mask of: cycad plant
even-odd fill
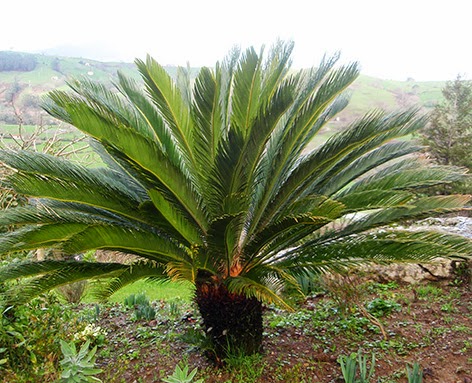
[[[266,55],[251,48],[242,53],[235,49],[212,69],[203,67],[194,81],[183,69],[175,82],[153,58],[135,61],[145,85],[119,73],[115,91],[86,80],[70,82],[72,92],[52,91],[44,107],[50,114],[89,135],[105,166],[90,169],[52,156],[24,151],[1,151],[0,160],[13,171],[6,181],[16,192],[29,196],[29,205],[2,211],[0,225],[15,225],[16,229],[0,239],[0,253],[53,247],[72,255],[92,249],[116,250],[136,255],[140,260],[131,264],[82,262],[72,259],[12,264],[0,271],[0,281],[25,278],[25,282],[11,289],[8,298],[19,303],[54,287],[84,279],[107,279],[101,298],[106,298],[118,289],[141,278],[157,280],[188,280],[196,286],[195,298],[217,359],[223,358],[229,350],[248,353],[260,352],[262,339],[262,304],[273,303],[288,307],[279,293],[287,283],[297,287],[299,277],[341,269],[361,262],[408,261],[427,260],[437,256],[459,256],[468,253],[471,244],[462,238],[433,232],[396,230],[388,224],[460,209],[469,199],[462,195],[425,197],[419,194],[423,187],[456,181],[463,175],[462,169],[429,165],[415,153],[420,149],[414,142],[399,139],[423,127],[426,119],[413,110],[389,114],[378,111],[365,116],[318,147],[311,147],[314,136],[348,103],[343,93],[358,75],[358,64],[337,65],[338,57],[325,58],[317,68],[297,71],[289,69],[293,44],[279,42]]]

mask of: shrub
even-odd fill
[[[35,299],[28,304],[7,307],[0,302],[0,344],[4,350],[0,356],[5,374],[10,377],[8,381],[21,381],[22,377],[30,381],[38,381],[43,380],[47,377],[52,377],[56,374],[60,352],[58,338],[66,338],[70,332],[74,332],[78,324],[72,311],[64,309],[64,305],[60,303],[54,295],[48,294]]]

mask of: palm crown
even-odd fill
[[[1,280],[30,276],[16,300],[24,300],[59,285],[86,278],[108,278],[103,297],[140,278],[189,280],[197,286],[197,300],[204,319],[210,323],[210,312],[222,301],[251,303],[249,312],[259,311],[260,302],[285,303],[277,293],[284,283],[297,284],[297,277],[338,269],[359,261],[426,260],[439,255],[460,255],[470,250],[470,244],[462,238],[437,233],[387,229],[375,231],[380,226],[461,208],[469,198],[462,196],[418,197],[419,188],[457,180],[463,173],[461,169],[428,165],[415,153],[420,149],[413,141],[397,140],[423,127],[426,119],[413,110],[389,114],[372,112],[314,149],[310,147],[313,137],[348,103],[342,92],[358,77],[358,65],[336,66],[337,57],[324,59],[317,69],[290,71],[291,43],[277,43],[266,56],[251,48],[242,54],[235,50],[213,69],[202,68],[194,82],[183,69],[175,82],[153,58],[136,62],[145,87],[119,73],[115,91],[85,80],[70,82],[72,93],[53,91],[44,107],[50,114],[88,134],[106,166],[90,168],[40,153],[1,151],[0,160],[14,170],[6,182],[18,192],[31,197],[29,205],[1,212],[0,223],[17,227],[0,240],[1,253],[57,246],[70,255],[93,249],[117,250],[137,255],[140,260],[132,264],[79,262],[74,260],[31,262],[11,265],[0,272]],[[224,323],[214,339],[220,339],[230,325]],[[221,309],[216,309],[217,320],[221,321]],[[242,305],[237,310],[240,322]]]

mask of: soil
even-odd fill
[[[166,319],[158,314],[157,319],[152,321],[132,321],[130,312],[125,312],[117,306],[109,307],[100,314],[99,325],[108,330],[107,343],[98,354],[97,363],[104,371],[99,377],[105,382],[160,382],[162,378],[170,375],[178,363],[184,361],[191,369],[198,368],[197,377],[203,378],[205,383],[228,382],[302,382],[331,383],[344,382],[338,360],[339,355],[349,355],[362,349],[370,363],[371,353],[375,354],[375,375],[371,382],[407,382],[405,367],[407,363],[419,362],[423,371],[423,383],[472,383],[472,291],[469,283],[455,281],[431,282],[427,285],[377,285],[377,289],[368,290],[362,286],[362,305],[377,298],[396,303],[395,309],[379,317],[389,338],[384,339],[379,328],[369,321],[352,305],[347,305],[346,311],[339,310],[339,294],[333,302],[333,294],[318,294],[300,303],[297,313],[291,314],[272,308],[265,310],[264,352],[260,357],[235,359],[224,368],[214,367],[204,356],[201,348],[193,346],[189,338],[183,339],[182,335],[198,328],[198,314],[191,309],[182,313],[175,319]],[[316,321],[316,313],[327,312],[325,320]]]

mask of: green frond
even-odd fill
[[[240,158],[235,169],[233,169],[233,177],[231,189],[232,194],[244,191],[244,186],[251,188],[255,187],[266,174],[260,174],[256,169],[259,163],[272,134],[283,120],[283,117],[293,103],[295,84],[289,81],[283,81],[276,90],[273,96],[263,108],[259,110],[253,120],[244,145],[240,153]]]
[[[415,158],[409,158],[389,166],[370,176],[359,179],[333,195],[334,198],[340,198],[352,193],[356,193],[369,190],[411,190],[449,183],[457,181],[463,178],[466,174],[466,170],[461,168],[434,165]]]
[[[237,130],[238,134],[246,137],[250,130],[253,120],[256,116],[260,106],[261,99],[260,98],[261,86],[262,60],[261,61],[262,51],[259,56],[253,48],[248,48],[239,60],[238,67],[234,74],[234,80],[231,100],[232,98],[231,124],[232,128]]]
[[[85,270],[88,268],[97,268],[92,265],[97,265],[103,269],[104,274],[112,273],[118,271],[123,270],[128,266],[118,263],[105,263],[85,262],[70,260],[46,260],[42,261],[35,261],[13,262],[8,265],[0,269],[0,282],[4,282],[17,279],[46,275],[52,273],[61,272],[61,270],[73,270],[78,272],[81,270]]]
[[[155,142],[129,127],[120,125],[115,125],[111,122],[104,120],[82,103],[76,103],[67,107],[72,117],[75,126],[94,137],[107,147],[114,148],[113,155],[120,158],[122,167],[125,163],[133,170],[148,174],[149,182],[153,181],[161,188],[170,193],[195,221],[201,227],[205,227],[206,219],[202,211],[199,207],[199,198],[194,190],[188,174],[172,164],[165,154],[161,152]]]
[[[413,231],[386,230],[378,232],[353,236],[337,241],[328,242],[318,246],[304,246],[292,250],[272,259],[269,263],[274,264],[294,275],[301,275],[308,271],[313,273],[336,272],[348,267],[368,263],[413,262],[429,262],[439,257],[462,257],[472,251],[472,243],[462,236],[430,231]]]
[[[335,174],[331,173],[331,178],[321,188],[317,188],[319,193],[326,195],[331,195],[344,187],[358,178],[363,176],[370,171],[388,163],[389,161],[398,159],[417,152],[422,148],[409,141],[396,141],[394,142],[389,142],[369,152],[367,152],[351,162],[346,164],[343,168]]]
[[[436,216],[442,214],[457,211],[463,208],[466,203],[470,200],[470,196],[458,195],[451,195],[449,196],[442,196],[424,197],[413,201],[409,204],[374,210],[361,212],[345,217],[338,222],[339,227],[327,228],[326,232],[316,237],[313,241],[314,244],[329,242],[335,239],[349,236],[360,233],[382,226],[402,221]],[[306,245],[313,242],[309,241]]]
[[[6,298],[9,303],[20,304],[25,303],[37,296],[54,288],[71,283],[79,281],[100,278],[109,278],[127,267],[126,265],[111,263],[104,263],[73,261],[53,261],[46,261],[42,262],[37,262],[37,266],[32,263],[28,263],[12,266],[13,274],[10,270],[0,271],[0,280],[3,280],[4,273],[9,280],[14,274],[18,277],[32,277],[25,281],[11,287],[5,294]],[[22,269],[24,269],[24,273],[22,275]],[[36,273],[33,272],[36,268]]]
[[[84,203],[90,206],[101,208],[136,219],[140,220],[144,218],[136,212],[137,206],[143,202],[140,195],[133,193],[133,189],[128,187],[117,178],[104,169],[88,169],[82,166],[46,154],[24,151],[0,151],[0,161],[19,171],[9,176],[8,180],[11,186],[19,193],[29,196],[44,198],[52,198],[63,201]]]
[[[292,312],[293,308],[269,287],[263,284],[258,282],[252,278],[248,278],[240,276],[236,277],[231,277],[227,279],[226,284],[229,291],[238,294],[242,294],[250,298],[252,297],[258,300],[267,304],[275,304],[284,308]]]
[[[328,217],[313,216],[306,214],[307,215],[289,216],[280,221],[268,226],[261,232],[254,236],[253,240],[248,243],[245,247],[245,251],[250,255],[244,258],[244,270],[249,269],[254,266],[254,263],[258,264],[271,257],[271,255],[289,247],[292,247],[300,241],[332,221]]]
[[[173,204],[164,197],[162,193],[155,189],[150,189],[148,192],[151,199],[154,205],[174,229],[187,241],[189,245],[195,244],[202,245],[202,234],[198,229],[195,224],[189,221],[186,216],[185,211],[182,211],[181,206]]]
[[[331,73],[338,58],[334,57],[323,62],[319,69],[307,72],[306,79],[299,75],[298,80],[302,83],[299,95],[288,114],[285,125],[276,136],[277,140],[271,142],[271,149],[266,152],[270,157],[270,163],[265,172],[266,176],[264,183],[259,186],[263,190],[257,202],[255,215],[252,221],[252,231],[260,224],[265,226],[282,205],[276,198],[281,199],[285,195],[292,195],[294,188],[287,187],[286,180],[294,170],[298,171],[300,159],[303,151],[316,133],[328,121],[323,116],[333,116],[330,107],[334,103],[336,111],[346,103],[337,104],[336,100],[343,96],[341,92],[358,76],[358,69],[356,64],[340,68]],[[302,169],[301,173],[307,176],[310,172]],[[286,188],[290,191],[279,191],[282,187]]]
[[[46,248],[55,247],[59,244],[84,230],[89,226],[85,223],[54,223],[56,224],[36,225],[29,225],[7,233],[2,235],[0,239],[0,253],[6,254],[20,251],[33,250],[41,248]]]
[[[141,115],[141,120],[140,124],[147,126],[146,131],[153,132],[153,136],[163,152],[170,158],[173,164],[177,164],[181,161],[178,159],[179,153],[172,139],[172,135],[155,106],[142,90],[139,84],[134,80],[125,76],[121,73],[118,73],[119,80],[117,86],[118,89],[129,102],[128,108],[134,108],[137,114]],[[144,128],[139,129],[144,131]]]
[[[385,208],[400,205],[404,205],[411,201],[415,195],[407,191],[384,190],[380,189],[373,189],[364,191],[350,193],[337,199],[340,203],[344,204],[347,213],[355,211],[370,210]]]
[[[93,249],[117,250],[122,252],[134,254],[163,263],[175,260],[183,260],[190,263],[191,261],[184,247],[164,235],[160,235],[156,232],[141,230],[131,227],[105,226],[88,226],[83,230],[72,235],[62,245],[63,250],[70,254],[78,253]]]
[[[106,301],[110,297],[119,290],[124,287],[139,280],[152,278],[155,281],[159,280],[163,282],[169,280],[169,276],[165,273],[165,269],[162,264],[150,261],[141,261],[128,265],[113,277],[102,284],[95,290],[93,291],[93,295],[102,301]]]
[[[194,92],[194,101],[192,111],[192,115],[195,122],[194,139],[195,154],[200,166],[202,172],[207,172],[213,165],[221,139],[225,133],[225,127],[222,120],[222,111],[220,107],[220,94],[221,90],[218,86],[217,80],[212,72],[209,68],[204,67],[200,71],[195,81]]]
[[[386,116],[379,112],[373,113],[365,117],[348,129],[330,138],[326,142],[303,159],[292,172],[279,192],[275,206],[286,203],[306,194],[317,193],[328,182],[346,167],[366,153],[393,139],[398,138],[415,131],[424,125],[424,118],[416,118],[416,110]]]
[[[190,65],[187,61],[187,67],[177,66],[176,84],[181,96],[184,103],[188,108],[192,102],[192,85],[191,70]]]
[[[212,258],[211,263],[216,264],[221,264],[224,268],[228,275],[229,273],[229,269],[232,265],[235,256],[239,256],[236,250],[240,234],[243,227],[242,214],[237,214],[235,215],[226,215],[219,217],[212,222],[208,231],[207,242],[208,255]]]
[[[176,85],[170,76],[161,65],[156,62],[152,57],[147,56],[146,62],[138,59],[135,62],[137,67],[143,78],[149,96],[153,101],[172,132],[172,135],[178,144],[179,148],[179,152],[186,160],[187,166],[193,168],[195,164],[192,146],[192,131],[193,125],[190,116],[190,110]]]

